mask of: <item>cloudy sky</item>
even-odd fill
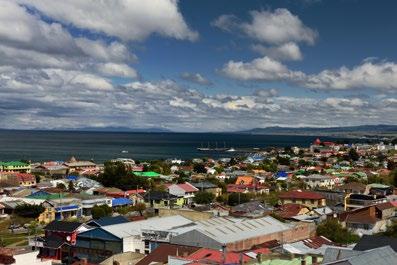
[[[397,124],[397,3],[393,1],[321,0],[250,1],[244,0],[149,0],[83,0],[0,0],[0,128],[27,129],[33,128],[50,129],[93,127],[165,128],[177,131],[227,131],[272,126],[300,127],[305,126],[323,127],[368,124]]]

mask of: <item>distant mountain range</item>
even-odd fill
[[[118,127],[114,127],[110,126],[108,127],[92,127],[72,128],[52,129],[36,128],[31,130],[34,131],[61,131],[80,132],[126,132],[147,133],[168,133],[173,131],[163,128],[138,128]],[[8,129],[0,129],[1,130],[10,130]]]
[[[364,125],[358,126],[336,127],[316,128],[318,127],[296,127],[298,128],[280,127],[276,126],[274,127],[256,128],[239,132],[246,134],[260,134],[273,135],[277,134],[290,135],[307,135],[330,136],[393,136],[397,136],[397,125],[381,125]]]

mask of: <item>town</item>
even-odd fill
[[[260,265],[281,264],[295,265],[326,264],[374,264],[394,264],[397,259],[397,139],[388,142],[347,144],[317,139],[306,148],[297,147],[271,148],[242,156],[228,157],[215,160],[208,157],[188,160],[174,159],[150,161],[137,161],[127,158],[116,158],[101,164],[72,157],[67,161],[43,161],[38,163],[27,161],[0,161],[1,196],[0,201],[0,264],[135,264],[139,265],[160,264],[180,265],[185,264],[256,264]]]

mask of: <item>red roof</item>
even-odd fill
[[[288,191],[280,194],[279,197],[279,198],[286,199],[312,199],[317,200],[324,199],[324,196],[318,193],[309,191],[293,190],[292,191]]]
[[[35,181],[35,176],[31,174],[25,173],[17,173],[15,174],[14,174],[20,183],[21,182],[31,182]]]
[[[218,264],[239,264],[240,258],[241,257],[240,253],[230,252],[226,252],[226,256],[224,261],[224,253],[221,251],[211,249],[203,248],[186,257],[187,260],[191,260],[196,262],[209,261],[215,262]],[[243,262],[247,262],[247,261],[251,260],[251,258],[245,255],[242,255]]]
[[[298,204],[289,203],[281,206],[280,207],[276,212],[277,214],[278,215],[283,218],[290,218],[299,214],[300,211],[304,208],[306,208],[302,205]]]
[[[187,182],[183,184],[178,184],[178,186],[184,190],[186,191],[184,192],[195,192],[200,191],[197,188],[190,184],[190,183]]]
[[[320,248],[321,246],[325,244],[326,245],[335,245],[334,242],[333,242],[327,238],[323,236],[316,236],[311,238],[303,240],[303,243],[307,246],[311,248],[316,249]]]

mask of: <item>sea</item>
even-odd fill
[[[292,146],[307,147],[318,137],[311,136],[255,135],[247,134],[225,133],[147,133],[121,132],[93,132],[71,131],[38,131],[0,130],[0,161],[27,160],[34,162],[51,161],[67,161],[73,156],[80,160],[92,160],[98,163],[117,158],[129,158],[140,161],[163,159],[189,159],[203,157],[219,158],[224,157],[229,157],[239,154],[231,152],[207,152],[199,151],[197,147],[212,147],[243,149]],[[322,140],[330,141],[341,140],[341,138],[321,137]]]

